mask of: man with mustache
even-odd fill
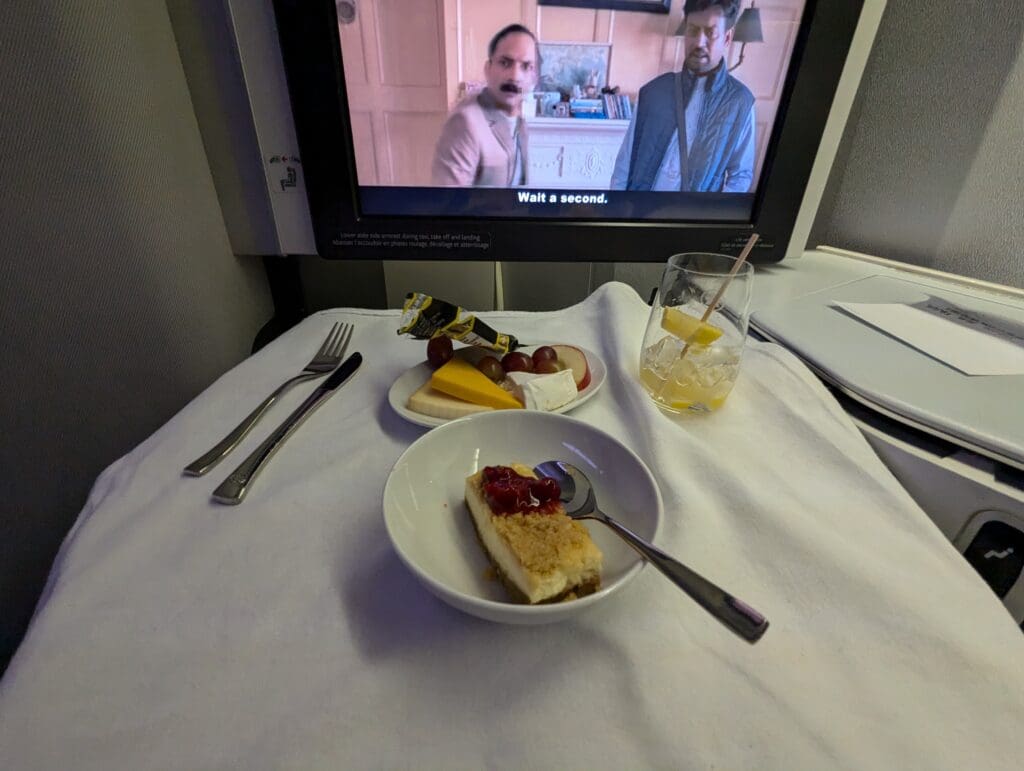
[[[686,0],[684,7],[684,41],[685,61],[683,71],[663,74],[641,87],[634,116],[617,157],[611,185],[611,189],[748,193],[753,180],[755,127],[754,97],[746,86],[729,74],[725,58],[739,12],[740,0]]]
[[[510,187],[526,185],[528,176],[526,127],[521,108],[524,95],[531,92],[536,82],[539,56],[535,37],[526,27],[512,23],[499,31],[490,42],[484,70],[487,84],[482,91],[463,100],[447,119],[436,147],[432,169],[432,181],[435,186],[488,187]]]

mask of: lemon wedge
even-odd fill
[[[705,411],[713,411],[717,410],[723,405],[726,400],[726,396],[721,396],[711,399],[707,399],[702,402]],[[695,404],[695,400],[676,400],[668,403],[670,408],[678,410],[688,410]]]
[[[665,307],[663,313],[661,324],[662,328],[671,334],[689,343],[704,345],[709,345],[720,337],[724,333],[721,329],[672,307]]]

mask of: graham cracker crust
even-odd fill
[[[478,542],[495,574],[504,587],[512,601],[517,604],[551,604],[576,599],[596,592],[600,587],[600,577],[598,576],[591,580],[573,587],[568,588],[559,594],[535,603],[530,603],[528,598],[509,578],[496,561],[484,543],[475,520],[467,504],[465,508]]]

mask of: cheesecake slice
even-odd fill
[[[491,564],[514,602],[525,604],[551,603],[584,596],[599,589],[602,555],[584,526],[567,515],[560,501],[558,485],[554,480],[537,478],[527,466],[515,465],[486,467],[466,479],[465,498],[478,538]]]

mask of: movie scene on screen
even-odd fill
[[[635,11],[606,3],[538,4],[526,19],[519,5],[478,0],[417,3],[413,9],[380,0],[363,0],[355,17],[339,25],[345,95],[362,209],[366,214],[627,218],[739,221],[749,219],[762,169],[781,115],[785,84],[804,11],[804,0],[780,0],[763,9],[750,0],[673,0],[655,13],[657,3],[638,3]]]

